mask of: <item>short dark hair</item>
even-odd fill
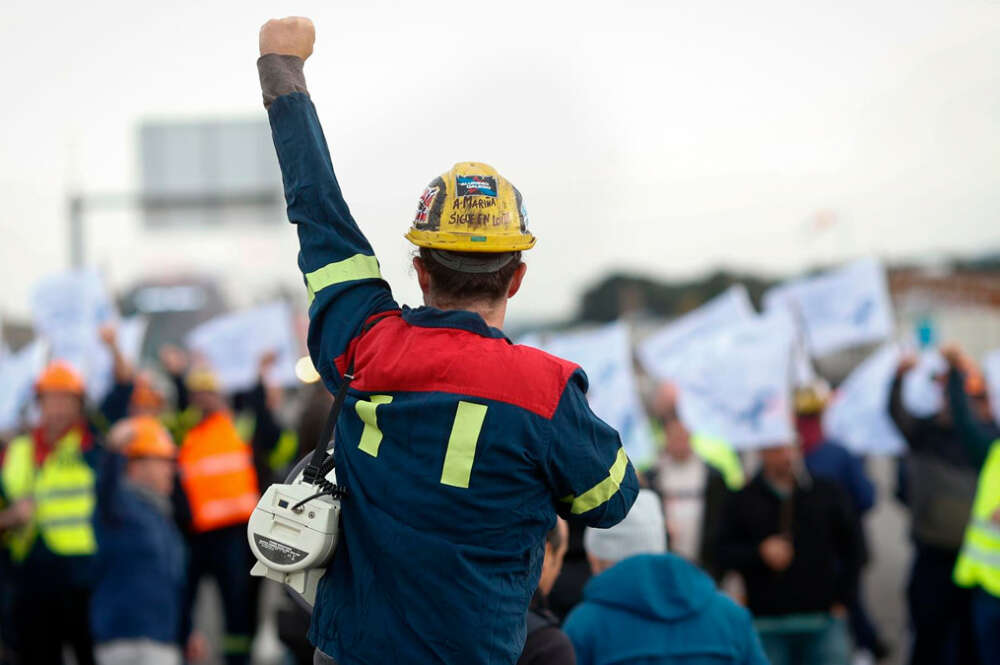
[[[447,267],[438,262],[428,248],[420,247],[419,255],[431,278],[434,297],[448,303],[458,304],[484,300],[496,302],[505,296],[515,273],[522,264],[520,251],[502,254],[513,255],[512,260],[495,272],[483,273],[469,273],[457,271]],[[471,258],[482,258],[482,253],[460,252],[447,252],[458,257]]]
[[[560,525],[558,519],[553,528],[546,533],[546,543],[552,547],[552,549],[558,551],[564,546],[564,538],[560,529]]]

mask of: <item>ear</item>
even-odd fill
[[[522,262],[515,272],[511,280],[507,295],[508,298],[512,298],[519,290],[527,270],[527,265]]]
[[[425,303],[426,303],[430,292],[431,281],[430,274],[420,257],[413,257],[412,262],[413,266],[417,273],[418,281],[420,287],[423,294]]]

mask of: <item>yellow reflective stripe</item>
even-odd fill
[[[626,472],[628,463],[628,458],[622,446],[618,451],[615,461],[609,471],[609,476],[593,487],[574,499],[571,508],[572,514],[580,514],[590,511],[608,501],[618,490]]]
[[[468,488],[478,440],[488,407],[484,405],[460,401],[452,428],[445,456],[440,483],[460,488]]]
[[[372,395],[369,401],[360,400],[356,402],[355,408],[359,417],[365,424],[360,443],[358,449],[377,458],[383,435],[377,424],[376,410],[379,405],[391,403],[394,397],[387,395]]]
[[[305,274],[308,293],[312,296],[329,286],[350,281],[371,278],[382,278],[377,260],[374,256],[357,254],[346,259],[328,264],[312,272]]]

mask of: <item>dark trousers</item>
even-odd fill
[[[973,590],[972,609],[973,619],[979,652],[980,662],[985,664],[1000,663],[1000,599],[980,589]]]
[[[190,560],[187,589],[187,600],[188,616],[192,616],[198,588],[203,577],[210,576],[216,581],[221,595],[225,622],[225,632],[222,645],[226,665],[248,665],[253,631],[251,602],[253,598],[250,572],[251,564],[245,524],[224,528],[192,536],[190,540]]]
[[[972,626],[970,590],[955,586],[952,576],[958,552],[919,544],[915,548],[915,556],[907,591],[907,595],[914,640],[910,661],[911,665],[974,665],[979,663]]]
[[[12,596],[11,615],[14,652],[18,665],[63,665],[63,650],[65,646],[71,647],[78,665],[94,665],[94,659],[89,616],[90,592],[82,589],[66,589],[48,592],[29,588],[21,588],[19,583]]]
[[[878,648],[881,641],[877,629],[868,613],[863,600],[860,582],[847,606],[848,612],[848,625],[856,646],[874,653]]]

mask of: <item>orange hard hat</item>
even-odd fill
[[[37,393],[66,392],[82,396],[86,393],[83,379],[79,372],[71,365],[64,361],[57,360],[52,362],[45,368],[36,381],[35,388]]]
[[[139,416],[127,420],[132,429],[132,436],[122,452],[130,459],[141,458],[156,458],[175,459],[177,452],[176,447],[167,431],[157,419],[149,416]]]

